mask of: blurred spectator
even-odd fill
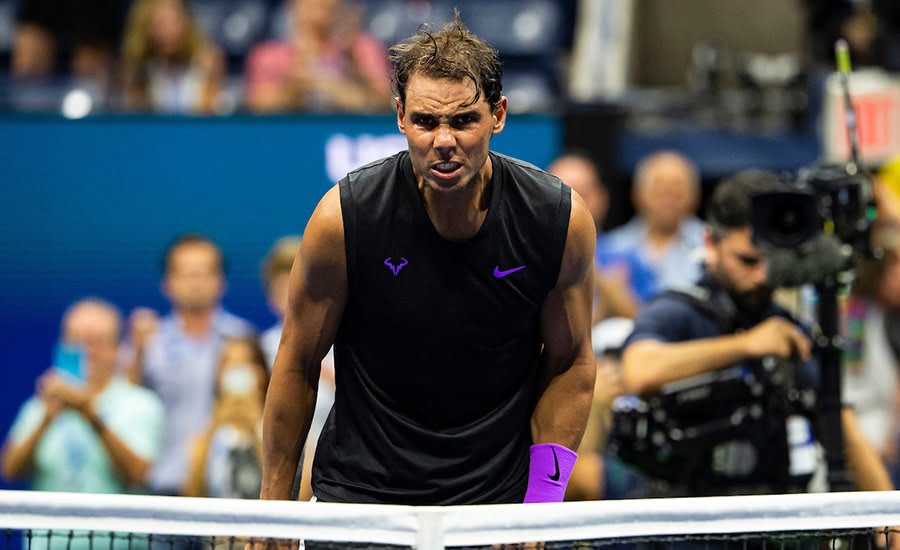
[[[900,439],[900,400],[900,378],[897,371],[900,366],[900,225],[891,224],[879,226],[873,237],[876,245],[885,251],[882,258],[864,261],[860,267],[853,293],[846,302],[843,318],[845,322],[844,385],[844,401],[853,405],[859,421],[861,431],[882,454],[896,482],[900,477],[900,459],[898,455]]]
[[[626,270],[630,287],[641,301],[646,301],[664,289],[690,286],[699,278],[703,247],[703,224],[694,215],[700,199],[700,182],[696,166],[681,154],[671,151],[660,151],[652,154],[641,160],[636,168],[632,196],[637,215],[624,226],[613,231],[600,243],[600,261],[603,268],[615,267]]]
[[[130,10],[124,39],[123,56],[124,89],[126,106],[133,110],[186,114],[195,113],[209,114],[216,111],[221,91],[224,69],[223,57],[218,48],[206,39],[184,0],[135,0]]]
[[[258,499],[261,479],[261,434],[264,402],[269,378],[264,353],[257,340],[253,337],[229,338],[224,342],[217,372],[212,417],[208,426],[193,444],[189,474],[185,489],[185,496]]]
[[[837,38],[843,38],[847,41],[852,61],[855,66],[877,66],[892,71],[900,70],[900,4],[895,0],[807,0],[814,59],[830,67],[835,65],[834,45]]]
[[[297,256],[301,241],[299,237],[289,237],[280,238],[269,251],[263,263],[262,276],[268,302],[278,319],[275,325],[263,333],[261,342],[267,357],[269,370],[272,369],[282,334],[284,318],[288,303],[291,270]],[[316,405],[303,457],[302,465],[299,471],[294,493],[298,495],[300,500],[308,500],[312,496],[311,481],[312,464],[318,440],[334,402],[335,386],[334,361],[333,350],[330,350],[322,362]]]
[[[130,373],[132,380],[139,381],[159,394],[166,408],[166,432],[161,456],[151,472],[150,483],[156,493],[168,495],[181,495],[187,474],[190,440],[207,425],[212,408],[217,363],[223,342],[228,338],[246,336],[255,332],[248,322],[225,311],[220,304],[225,290],[224,256],[218,246],[204,235],[188,234],[177,238],[167,249],[164,256],[163,291],[172,304],[172,312],[158,323],[154,312],[144,309],[132,313],[132,341],[135,357]]]
[[[58,71],[105,84],[109,81],[114,55],[119,39],[122,2],[115,0],[23,0],[19,3],[11,67],[12,75],[18,77],[48,77]],[[68,66],[61,70],[55,65],[59,58],[67,59]]]
[[[598,233],[602,230],[603,221],[608,210],[609,202],[608,190],[602,182],[597,167],[591,159],[584,154],[576,152],[568,152],[555,159],[548,168],[548,172],[558,177],[572,188],[581,196],[594,219]],[[593,312],[593,322],[596,323],[603,319],[613,317],[624,317],[633,318],[637,311],[636,303],[627,283],[624,270],[614,268],[598,269],[595,279],[597,298]],[[597,261],[599,265],[599,244]]]
[[[161,445],[164,413],[162,404],[155,394],[128,381],[115,373],[121,322],[120,314],[114,306],[97,299],[86,299],[75,303],[64,313],[60,346],[68,347],[72,365],[57,364],[39,378],[35,395],[22,406],[12,427],[2,455],[3,475],[8,478],[30,478],[33,490],[105,493],[122,493],[144,487],[152,463],[158,455]],[[55,363],[62,363],[62,354],[58,354]]]
[[[291,269],[300,246],[300,237],[288,236],[280,239],[272,246],[263,262],[261,273],[262,281],[268,304],[271,310],[277,317],[277,323],[262,333],[260,342],[266,355],[268,369],[271,371],[282,333],[284,317],[288,301],[289,281]]]
[[[247,104],[250,110],[257,112],[310,111],[366,112],[387,110],[391,107],[390,66],[385,47],[374,37],[360,30],[362,16],[360,7],[350,5],[342,0],[290,0],[292,35],[288,41],[281,43],[265,43],[256,47],[249,55],[246,73]]]

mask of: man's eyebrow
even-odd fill
[[[467,116],[480,117],[481,115],[477,109],[470,109],[464,111],[452,113],[447,115],[438,115],[438,114],[420,111],[414,111],[410,112],[410,117],[429,117],[439,119],[465,117]]]

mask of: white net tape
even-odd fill
[[[470,546],[531,541],[585,540],[630,537],[772,532],[872,528],[900,525],[900,492],[853,492],[847,493],[611,501],[550,504],[436,507],[388,506],[140,496],[0,491],[0,529],[117,531],[150,534],[340,541],[411,546],[428,550],[453,546]]]

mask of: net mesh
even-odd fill
[[[0,550],[219,550],[272,549],[285,550],[413,548],[436,550],[441,548],[543,550],[557,549],[654,550],[900,550],[900,532],[894,526],[900,525],[900,496],[897,492],[681,499],[528,505],[421,507],[294,503],[159,497],[81,495],[0,491]]]

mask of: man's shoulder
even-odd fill
[[[524,183],[531,182],[541,185],[546,185],[552,188],[562,188],[564,184],[559,178],[545,171],[533,164],[517,158],[491,151],[491,155],[500,161],[498,167],[494,167],[494,169],[506,170],[511,177],[518,183],[520,182]]]
[[[715,336],[721,333],[720,324],[716,317],[705,305],[711,303],[702,286],[697,288],[666,291],[651,300],[641,311],[635,321],[635,328],[627,343],[627,345],[643,339],[655,339],[669,342],[684,341]]]
[[[408,156],[408,152],[404,150],[383,158],[371,162],[349,172],[342,182],[367,181],[373,179],[377,179],[387,174],[393,173],[396,169]]]
[[[163,403],[157,394],[151,390],[132,383],[123,377],[117,377],[112,380],[108,393],[106,395],[113,406],[121,405],[125,409],[133,411],[137,410],[141,411],[141,415],[145,415],[149,413],[157,413],[162,414],[163,410]]]
[[[611,252],[626,252],[633,253],[636,247],[640,246],[641,242],[641,236],[643,232],[643,222],[638,217],[634,217],[625,224],[610,231],[605,236],[605,242],[604,246]]]
[[[220,311],[220,325],[222,333],[228,337],[239,337],[255,335],[257,331],[255,327],[251,322],[225,310]]]

